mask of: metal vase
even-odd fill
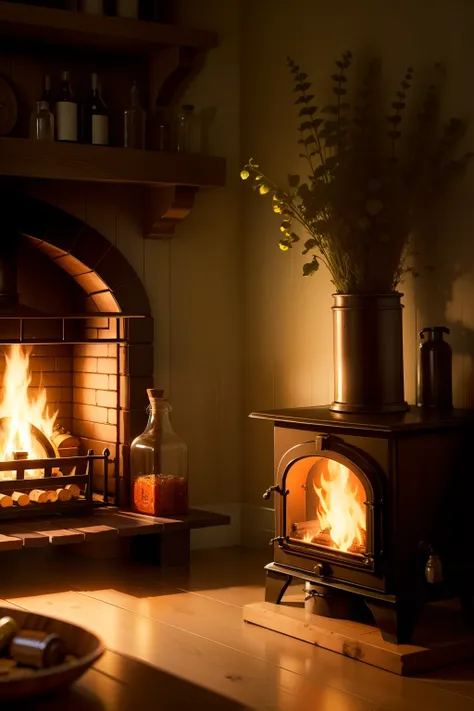
[[[333,310],[334,366],[334,401],[330,408],[333,412],[352,413],[390,413],[406,411],[408,406],[404,399],[402,314],[401,293],[388,294],[335,294]]]

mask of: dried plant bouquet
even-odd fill
[[[430,85],[422,99],[420,111],[412,118],[407,109],[407,97],[412,85],[413,69],[408,68],[392,103],[390,115],[379,108],[378,65],[373,61],[353,101],[349,101],[348,74],[352,61],[352,54],[347,51],[337,63],[337,71],[332,75],[334,102],[319,109],[315,106],[308,77],[292,59],[287,60],[295,84],[296,104],[299,109],[299,156],[304,159],[309,170],[305,180],[298,175],[288,175],[288,190],[282,189],[266,176],[252,158],[241,173],[242,179],[251,179],[256,192],[272,198],[273,211],[281,216],[279,247],[285,251],[301,240],[297,229],[308,232],[302,253],[312,258],[302,267],[304,276],[314,275],[321,263],[327,266],[337,293],[389,293],[394,291],[406,272],[414,270],[409,266],[410,236],[422,223],[427,211],[452,177],[463,172],[473,154],[455,157],[455,151],[466,130],[465,122],[452,118],[446,126],[439,128],[439,85]]]

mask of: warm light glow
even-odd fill
[[[320,487],[313,484],[319,500],[317,514],[321,530],[329,533],[332,542],[337,549],[346,552],[353,547],[365,545],[366,521],[366,513],[364,504],[365,496],[364,489],[359,480],[348,468],[333,460],[328,460],[327,467],[328,478],[322,473],[320,479]]]
[[[49,415],[47,403],[46,390],[42,387],[37,388],[37,393],[33,394],[27,390],[31,382],[31,373],[29,367],[29,352],[18,345],[12,345],[9,355],[5,354],[5,369],[3,381],[3,396],[0,406],[0,418],[8,418],[3,421],[0,431],[0,461],[10,461],[14,459],[14,452],[28,452],[28,459],[44,458],[46,453],[43,447],[32,433],[30,425],[35,425],[46,437],[51,438],[57,414]],[[26,476],[42,476],[42,470],[25,472]],[[0,478],[11,478],[13,472],[0,472]]]

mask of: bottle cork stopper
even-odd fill
[[[162,389],[147,389],[147,394],[150,399],[155,398],[163,399],[164,395],[164,390]]]

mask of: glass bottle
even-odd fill
[[[41,101],[47,102],[51,108],[52,95],[51,90],[51,75],[45,75],[43,82],[43,89],[41,97]]]
[[[146,113],[140,104],[137,83],[133,80],[131,90],[131,99],[130,108],[124,112],[124,147],[131,148],[141,149],[145,148],[145,135]]]
[[[170,148],[170,128],[166,109],[163,107],[156,107],[155,112],[155,148],[160,151],[168,151]]]
[[[38,140],[54,140],[54,118],[49,108],[49,103],[46,101],[36,102],[36,107],[31,116],[30,131],[30,138]]]
[[[84,138],[86,142],[96,145],[108,145],[108,111],[106,106],[100,95],[99,88],[99,79],[97,73],[91,74],[91,93],[84,107]]]
[[[183,440],[173,431],[169,418],[171,407],[167,399],[163,399],[163,390],[149,389],[147,393],[150,401],[148,423],[144,432],[133,441],[131,447],[131,491],[132,507],[135,512],[159,516],[170,516],[186,513],[188,505],[187,468],[187,447]]]
[[[59,96],[56,106],[56,114],[57,136],[57,141],[69,141],[76,142],[78,139],[77,104],[72,93],[70,85],[70,74],[67,70],[61,73],[61,80]]]
[[[176,150],[179,152],[188,152],[190,149],[190,133],[191,127],[194,117],[194,105],[183,105],[182,109],[178,115],[177,120],[176,145]]]

